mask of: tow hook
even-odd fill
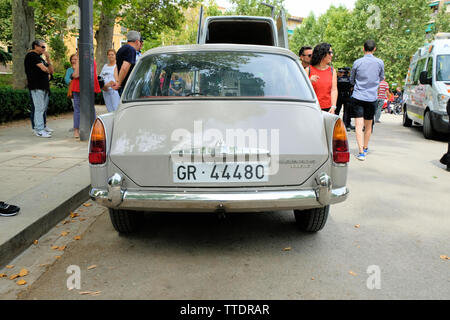
[[[216,211],[217,216],[219,220],[223,220],[226,219],[226,212],[224,208],[223,204],[220,204],[217,210]]]
[[[315,191],[316,191],[316,195],[317,199],[320,204],[325,206],[329,204],[330,203],[332,186],[332,182],[330,176],[325,173],[321,173],[321,174],[317,176],[315,180],[318,185],[318,186]]]
[[[123,200],[123,192],[121,186],[122,188],[123,182],[123,178],[120,174],[116,173],[108,179],[108,199],[112,204],[115,207],[119,206],[122,202]]]

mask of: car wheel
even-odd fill
[[[409,118],[407,114],[407,108],[405,104],[403,112],[403,126],[406,127],[411,127],[412,125],[412,120],[410,119]]]
[[[436,135],[436,133],[432,126],[431,117],[430,118],[430,113],[431,112],[427,111],[424,116],[423,130],[423,134],[426,139],[434,139]]]
[[[294,210],[294,213],[297,226],[303,231],[310,232],[316,232],[321,230],[325,226],[328,216],[330,205],[324,207],[304,210]]]
[[[135,231],[139,228],[142,218],[142,214],[141,212],[125,210],[109,209],[109,213],[111,221],[115,230],[122,234],[131,233]]]

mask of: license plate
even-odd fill
[[[245,182],[249,183],[254,182],[267,182],[269,179],[268,175],[269,169],[268,163],[250,162],[246,163],[173,163],[173,179],[174,183],[234,183]]]

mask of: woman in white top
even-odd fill
[[[107,51],[107,56],[110,64],[105,64],[100,74],[103,77],[105,85],[102,89],[104,99],[108,112],[112,112],[116,110],[120,102],[120,97],[117,91],[112,88],[112,85],[118,81],[118,73],[116,65],[116,52],[113,48]]]

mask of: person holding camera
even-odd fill
[[[104,65],[100,74],[99,84],[102,88],[103,97],[107,108],[108,112],[114,112],[117,108],[120,102],[120,97],[117,91],[113,89],[113,85],[118,81],[118,73],[116,63],[116,51],[113,49],[109,49],[107,52],[107,56],[109,63]]]

